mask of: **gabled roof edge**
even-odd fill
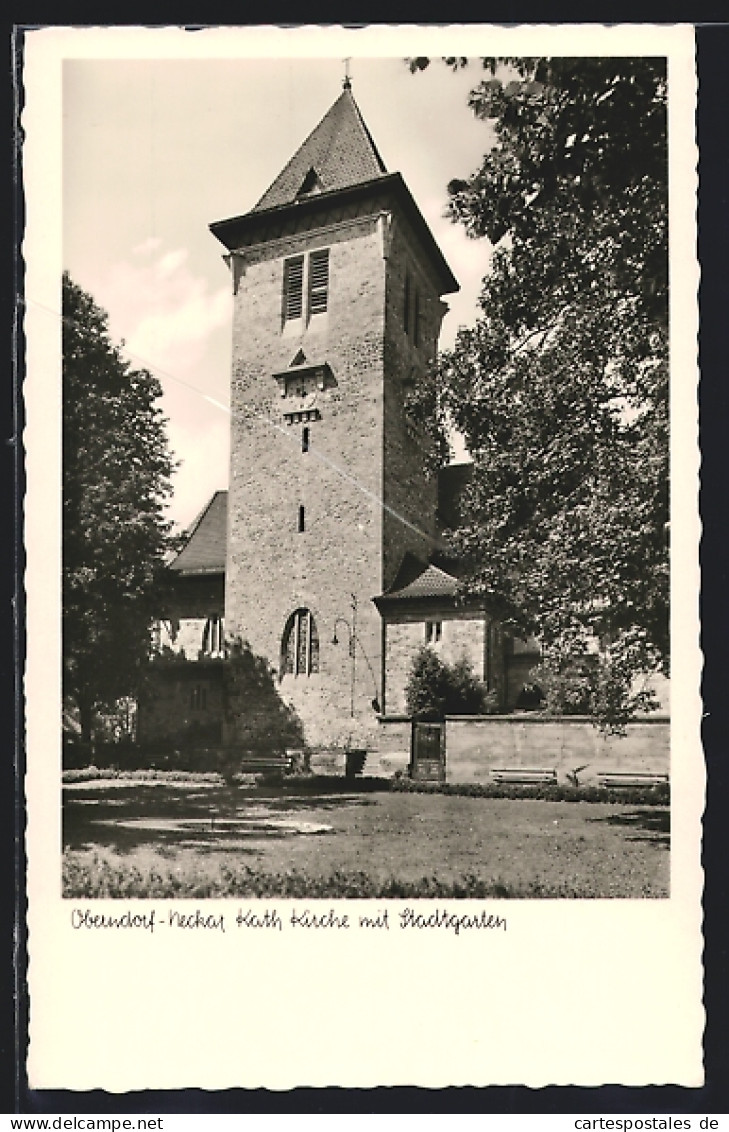
[[[320,176],[328,162],[330,153],[341,143],[341,135],[353,123],[361,131],[354,164],[371,170],[373,166],[386,175],[387,170],[349,87],[345,87],[341,93],[295,151],[253,207],[252,212],[260,211],[262,203],[269,197],[275,197],[283,191],[290,176],[298,165],[312,165]],[[316,156],[323,168],[317,168]],[[291,193],[291,186],[287,185],[286,192]],[[282,203],[293,203],[293,197],[287,201]],[[324,152],[320,151],[323,140]]]
[[[216,574],[225,572],[225,565],[209,567],[181,568],[174,566],[188,549],[204,521],[220,496],[225,496],[227,501],[228,489],[217,489],[189,526],[184,532],[185,544],[167,564],[167,569],[172,570],[182,576],[197,574]]]
[[[339,198],[351,198],[364,197],[377,190],[392,190],[397,196],[416,232],[430,254],[441,281],[440,294],[453,294],[461,288],[400,172],[396,172],[348,187],[324,192],[283,205],[278,205],[264,210],[254,211],[210,223],[209,230],[231,253],[246,247],[240,237],[253,232],[275,218],[284,217],[287,213],[304,215],[326,210]]]

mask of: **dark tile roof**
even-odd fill
[[[294,203],[310,171],[314,171],[320,192],[329,192],[351,187],[388,174],[349,88],[345,89],[310,135],[306,139],[255,206],[253,212],[284,206]]]
[[[187,541],[184,547],[169,565],[170,569],[181,574],[203,574],[224,573],[226,560],[228,491],[217,491],[187,531]]]
[[[397,575],[392,585],[378,600],[404,600],[422,598],[452,598],[456,596],[458,583],[455,576],[432,564],[423,563],[410,553],[406,553]]]
[[[257,203],[248,213],[211,223],[210,231],[230,251],[234,252],[255,242],[268,227],[272,220],[291,208],[296,208],[311,221],[328,212],[334,203],[354,203],[371,198],[372,192],[382,193],[400,206],[427,254],[438,277],[439,294],[457,293],[459,286],[418,207],[400,174],[388,172],[349,88],[345,89]]]

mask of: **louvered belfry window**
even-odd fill
[[[303,313],[303,293],[304,259],[302,255],[285,261],[284,270],[284,294],[283,298],[284,316],[285,321],[301,318]]]
[[[310,253],[306,258],[302,255],[287,259],[284,264],[283,317],[284,322],[301,319],[304,314],[304,293],[307,297],[306,317],[310,318],[314,315],[326,312],[328,308],[329,276],[329,249],[321,249]]]
[[[329,254],[328,249],[311,252],[309,259],[309,316],[327,311],[328,299],[329,273]]]

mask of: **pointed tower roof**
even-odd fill
[[[388,172],[351,93],[349,81],[345,80],[343,91],[331,107],[253,208],[248,213],[209,224],[211,232],[233,254],[253,242],[293,212],[313,222],[337,204],[357,203],[384,196],[400,206],[422,246],[439,280],[440,294],[456,292],[459,287],[426,222],[400,174]]]
[[[306,139],[254,207],[253,212],[289,205],[313,192],[330,192],[349,188],[387,175],[386,167],[368,130],[349,87],[345,86],[341,94],[313,131]]]

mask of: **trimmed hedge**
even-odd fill
[[[97,780],[118,780],[127,781],[131,784],[150,781],[175,783],[180,781],[221,783],[221,776],[216,772],[173,771],[152,769],[126,770],[120,770],[115,767],[105,768],[91,765],[80,769],[67,769],[62,772],[62,783],[67,784],[80,783]]]
[[[566,784],[519,785],[496,783],[447,783],[416,781],[404,777],[390,781],[390,790],[413,793],[435,793],[495,799],[534,799],[548,801],[629,804],[665,806],[670,804],[670,788],[669,784],[646,787],[616,787],[580,786],[576,787]]]

